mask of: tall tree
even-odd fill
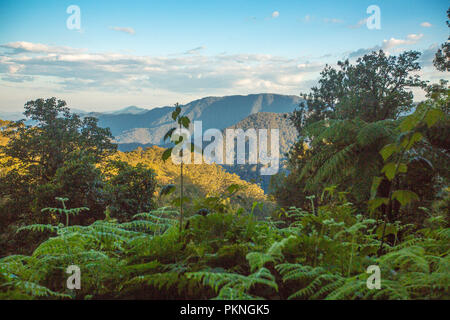
[[[420,70],[418,60],[420,53],[412,51],[403,53],[398,56],[387,56],[382,50],[365,55],[358,59],[353,66],[349,61],[338,62],[339,70],[327,65],[321,74],[318,86],[313,87],[310,94],[304,96],[305,100],[291,116],[291,120],[298,130],[300,139],[290,153],[290,169],[295,178],[289,177],[285,181],[291,184],[292,198],[299,198],[295,193],[300,185],[303,192],[317,194],[325,187],[334,184],[340,184],[340,188],[350,191],[352,201],[362,204],[368,199],[370,192],[368,185],[374,175],[378,173],[384,163],[378,151],[386,144],[395,139],[397,120],[400,116],[413,108],[413,96],[410,87],[425,87],[425,82],[412,72]]]
[[[310,93],[302,95],[305,100],[293,114],[291,119],[301,135],[304,127],[319,120],[332,119],[352,119],[359,118],[367,122],[371,122],[388,119],[395,119],[403,112],[409,111],[413,104],[413,95],[409,88],[416,87],[425,87],[425,82],[419,80],[419,76],[411,73],[421,70],[418,61],[421,53],[413,51],[404,52],[398,56],[388,56],[381,50],[363,56],[357,60],[355,65],[350,64],[349,60],[337,62],[339,70],[327,65],[321,73],[321,77],[318,86],[312,87]]]
[[[173,120],[177,123],[178,128],[172,128],[166,133],[164,137],[164,142],[168,139],[175,143],[175,145],[180,145],[182,146],[188,144],[193,148],[189,141],[184,141],[184,138],[181,134],[181,128],[189,129],[190,119],[186,116],[181,116],[181,108],[177,102],[175,108],[171,115]],[[180,167],[180,196],[179,200],[180,208],[180,225],[179,227],[181,232],[183,226],[183,211],[184,189],[184,183],[183,168],[184,160],[181,160]],[[165,162],[171,155],[174,147],[169,148],[163,153],[162,158]],[[176,129],[180,130],[180,135],[178,141],[173,141],[172,137]],[[181,159],[184,159],[183,147],[180,152]]]
[[[153,196],[156,188],[156,176],[153,170],[146,167],[143,163],[138,163],[135,167],[123,161],[109,161],[107,169],[106,202],[108,206],[109,213],[111,217],[116,218],[120,221],[130,220],[133,215],[144,212],[148,212],[154,208]]]
[[[92,168],[88,165],[77,165],[73,163],[78,158],[77,154],[82,154],[83,161],[97,162],[116,151],[117,146],[112,143],[112,136],[109,129],[100,128],[97,124],[97,119],[90,117],[82,119],[78,115],[70,113],[65,101],[50,98],[30,101],[25,104],[25,115],[32,125],[26,125],[24,120],[11,123],[3,132],[8,139],[8,143],[0,148],[0,152],[9,158],[9,163],[13,168],[0,178],[0,196],[6,197],[12,205],[7,207],[23,214],[34,212],[40,212],[39,198],[47,193],[37,192],[43,186],[53,183],[57,173],[65,177],[74,168]],[[61,170],[67,163],[72,169]],[[79,179],[84,179],[80,175]]]
[[[435,58],[433,62],[435,67],[440,71],[444,72],[445,71],[450,71],[450,36],[449,36],[446,42],[441,45],[441,48],[439,48],[435,56]],[[448,27],[450,28],[450,7],[447,12],[447,16],[449,20],[446,21]]]

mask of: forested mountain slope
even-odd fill
[[[192,122],[197,120],[202,121],[203,130],[210,128],[223,129],[234,125],[238,122],[250,115],[260,112],[285,113],[292,112],[298,105],[301,100],[299,96],[290,96],[274,94],[253,94],[245,96],[208,97],[193,101],[187,104],[182,106],[182,115],[188,116]],[[153,109],[142,113],[136,114],[127,113],[123,114],[107,114],[97,113],[93,115],[99,119],[99,125],[103,127],[109,127],[119,144],[129,144],[133,143],[146,144],[154,144],[158,145],[162,144],[162,139],[164,135],[172,126],[170,115],[174,107],[163,107]]]

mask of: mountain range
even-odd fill
[[[182,115],[188,116],[192,122],[198,120],[202,121],[204,131],[210,128],[215,128],[221,130],[235,125],[240,121],[251,115],[262,112],[271,113],[290,113],[300,104],[301,98],[297,96],[272,94],[252,94],[244,96],[239,95],[220,97],[208,97],[193,101],[182,106]],[[175,107],[166,106],[148,110],[134,107],[130,107],[132,112],[126,112],[127,109],[113,113],[89,113],[85,115],[96,116],[99,120],[99,125],[103,127],[109,127],[118,144],[120,149],[129,149],[140,145],[144,146],[153,145],[163,145],[163,137],[168,130],[174,126],[171,114]]]
[[[262,93],[260,94],[238,95],[219,97],[207,97],[193,101],[181,106],[181,114],[190,118],[192,122],[198,120],[202,121],[203,132],[210,128],[214,128],[223,131],[228,128],[233,129],[239,128],[245,130],[250,128],[261,129],[280,129],[280,155],[282,159],[297,139],[297,132],[288,119],[288,115],[303,101],[299,96]],[[170,115],[175,107],[168,106],[146,109],[134,106],[130,106],[119,110],[106,112],[87,112],[73,108],[71,111],[83,117],[92,116],[99,119],[99,127],[109,127],[121,151],[132,151],[138,147],[165,146],[163,139],[166,132],[175,125]],[[227,171],[236,173],[248,181],[257,179],[255,165],[236,165],[234,166],[224,166]],[[20,113],[4,113],[0,113],[0,119],[9,120],[17,120],[25,117]],[[260,181],[263,188],[267,191],[269,177],[264,177]]]
[[[263,94],[238,95],[219,97],[207,97],[193,101],[182,106],[182,115],[188,116],[192,122],[198,120],[202,121],[203,131],[212,128],[222,130],[235,125],[249,116],[260,112],[282,114],[291,112],[299,105],[301,98],[297,96],[261,93]],[[77,109],[71,109],[72,112],[85,116],[92,116],[98,118],[100,127],[109,127],[119,146],[128,144],[143,145],[163,145],[163,135],[174,125],[171,116],[174,106],[157,107],[152,109],[145,109],[134,106],[130,106],[123,109],[107,112],[88,112]],[[24,118],[23,114],[19,112],[0,112],[0,119],[15,121]],[[277,119],[272,119],[271,127],[276,123]],[[257,120],[253,117],[250,122]]]

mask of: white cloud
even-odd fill
[[[34,43],[23,41],[19,41],[17,42],[13,42],[0,45],[0,48],[4,48],[7,49],[8,53],[16,54],[25,53],[50,53],[48,52],[57,53],[72,53],[70,52],[78,53],[86,50],[74,49],[69,47],[61,46],[50,46],[38,43]]]
[[[388,40],[384,40],[382,45],[383,49],[388,50],[398,46],[405,45],[411,45],[417,43],[422,37],[423,39],[423,34],[410,34],[408,35],[407,35],[406,39],[400,39],[392,38]]]
[[[406,36],[406,39],[400,39],[392,38],[387,40],[383,40],[382,44],[374,46],[370,48],[361,48],[352,52],[348,53],[348,58],[357,58],[369,53],[383,49],[387,54],[398,53],[404,50],[396,47],[415,44],[423,38],[424,34],[410,34]]]
[[[432,24],[428,22],[424,22],[420,24],[422,27],[428,28],[432,27]]]
[[[8,68],[8,73],[10,74],[14,74],[18,72],[21,68],[21,66],[19,65],[9,65]]]
[[[177,101],[184,103],[206,96],[215,96],[269,92],[276,92],[282,94],[295,94],[308,91],[316,82],[325,62],[323,58],[312,59],[303,57],[293,58],[261,54],[220,54],[214,55],[194,54],[205,48],[198,47],[173,56],[143,56],[127,54],[90,52],[84,49],[80,49],[22,42],[0,45],[4,52],[0,53],[0,94],[3,104],[0,108],[19,108],[32,97],[57,96],[66,100],[73,107],[102,110],[129,105],[156,106],[172,104]],[[424,36],[420,34],[411,34],[402,39],[390,39],[370,49],[361,49],[350,54],[355,58],[367,52],[380,49],[384,46],[400,50],[397,46],[415,43]],[[420,64],[428,66],[424,79],[433,79],[439,76],[432,67],[433,55],[437,47],[437,43],[425,51]],[[328,61],[335,63],[335,59]]]
[[[110,29],[121,32],[127,33],[131,35],[134,35],[136,33],[134,29],[130,27],[110,27]]]
[[[272,14],[272,18],[278,18],[280,14],[278,11],[274,11]]]
[[[417,41],[421,39],[421,37],[422,39],[424,35],[422,34],[409,34],[408,36],[407,34],[407,39],[410,41]]]
[[[0,75],[2,84],[11,87],[22,77],[28,80],[20,93],[25,96],[30,92],[34,92],[31,87],[40,87],[41,92],[54,92],[53,95],[69,96],[76,93],[85,97],[94,92],[100,93],[107,99],[119,93],[130,98],[130,102],[135,101],[135,96],[140,95],[151,97],[162,92],[164,96],[176,100],[181,100],[185,97],[213,95],[243,94],[263,92],[275,92],[287,94],[298,94],[299,90],[308,91],[312,80],[316,79],[319,71],[323,68],[323,64],[316,62],[310,62],[304,58],[289,58],[260,54],[222,54],[209,56],[196,54],[205,47],[197,47],[175,56],[140,56],[128,54],[86,52],[76,49],[60,52],[59,48],[50,46],[41,47],[31,44],[26,51],[19,53],[7,53],[0,57]],[[31,52],[30,48],[40,48]]]

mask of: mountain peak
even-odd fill
[[[112,112],[109,112],[109,114],[140,114],[145,112],[149,110],[135,106],[129,106]]]

